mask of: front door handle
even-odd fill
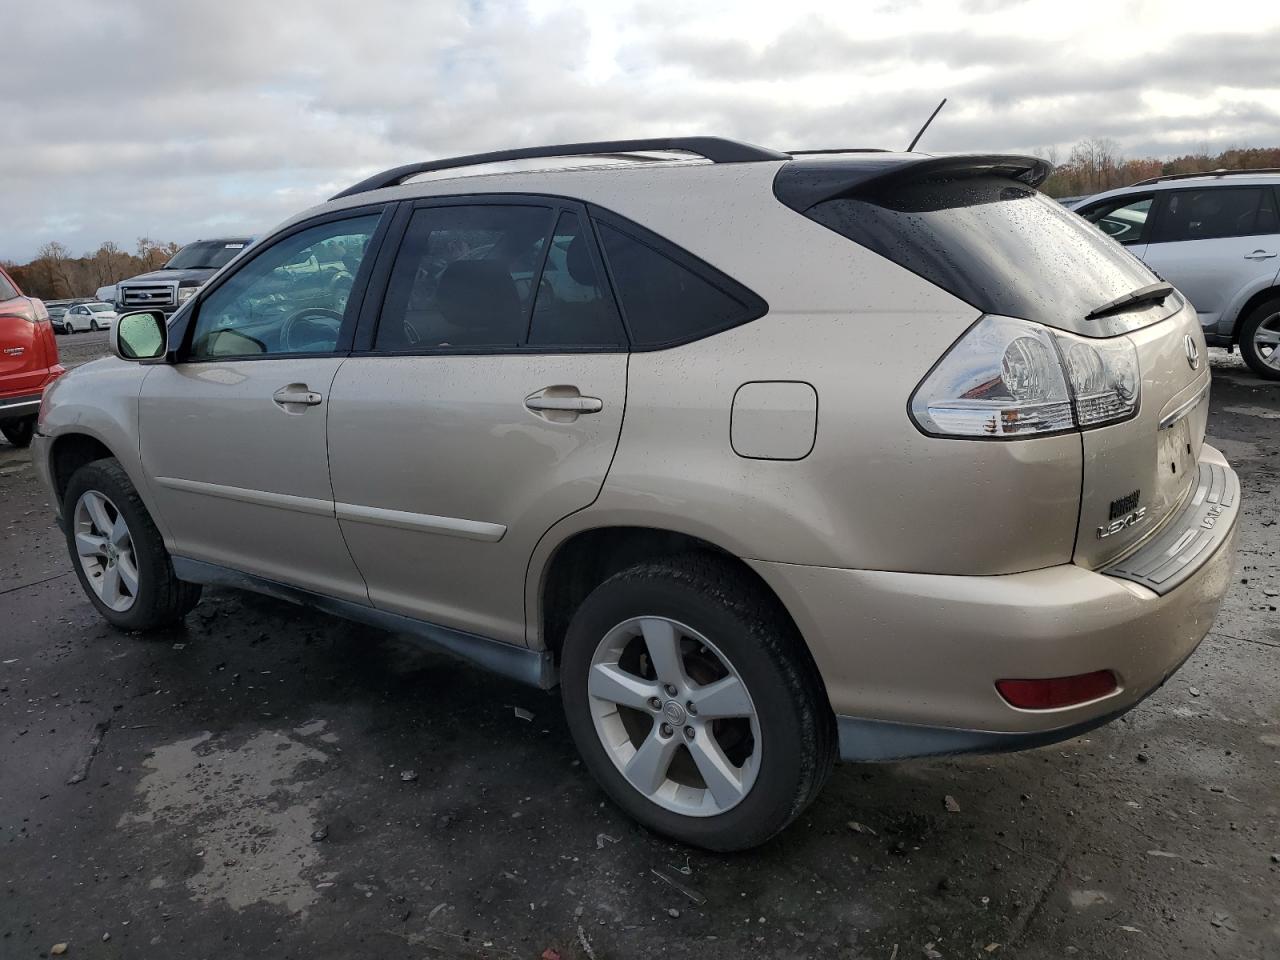
[[[1275,252],[1269,252],[1262,249],[1258,249],[1249,254],[1246,254],[1244,258],[1251,260],[1261,260],[1275,258],[1278,254]]]
[[[273,394],[273,401],[282,407],[295,406],[312,406],[319,405],[323,399],[322,395],[309,389],[306,384],[300,384],[294,383],[281,388]]]

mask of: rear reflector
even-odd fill
[[[997,681],[996,687],[1001,696],[1012,706],[1023,709],[1041,710],[1059,708],[1087,702],[1115,692],[1118,688],[1117,678],[1109,669],[1067,677],[1041,679],[1009,679]]]

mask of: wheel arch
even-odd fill
[[[528,643],[535,649],[549,650],[557,656],[573,612],[594,588],[621,570],[641,562],[694,553],[712,554],[732,568],[784,617],[807,654],[826,697],[825,682],[794,616],[772,586],[742,558],[708,539],[670,527],[649,526],[609,525],[580,528],[567,533],[551,547],[541,543],[536,554],[545,558],[529,571]]]
[[[1260,304],[1270,299],[1280,299],[1280,286],[1273,281],[1270,285],[1266,286],[1250,295],[1236,311],[1232,321],[1231,334],[1231,343],[1234,345],[1239,343],[1241,329],[1245,321]]]
[[[75,472],[88,463],[101,459],[110,458],[119,459],[106,443],[91,434],[79,432],[64,432],[53,438],[48,456],[49,478],[58,503],[62,502],[68,485]]]

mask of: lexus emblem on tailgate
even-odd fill
[[[1184,339],[1187,362],[1192,370],[1198,369],[1200,362],[1200,355],[1197,343],[1191,334],[1187,334]]]

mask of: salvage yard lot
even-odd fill
[[[725,857],[682,848],[646,833],[609,805],[578,762],[555,695],[522,688],[380,632],[261,597],[210,589],[185,627],[138,639],[106,627],[83,596],[26,454],[0,444],[0,959],[38,957],[65,942],[71,957],[523,957],[653,957],[1028,958],[1101,957],[1272,958],[1280,956],[1280,479],[1280,393],[1217,353],[1209,436],[1239,471],[1245,494],[1237,575],[1212,633],[1172,681],[1123,720],[1074,741],[1022,754],[839,768],[815,806],[783,835],[758,851]]]

